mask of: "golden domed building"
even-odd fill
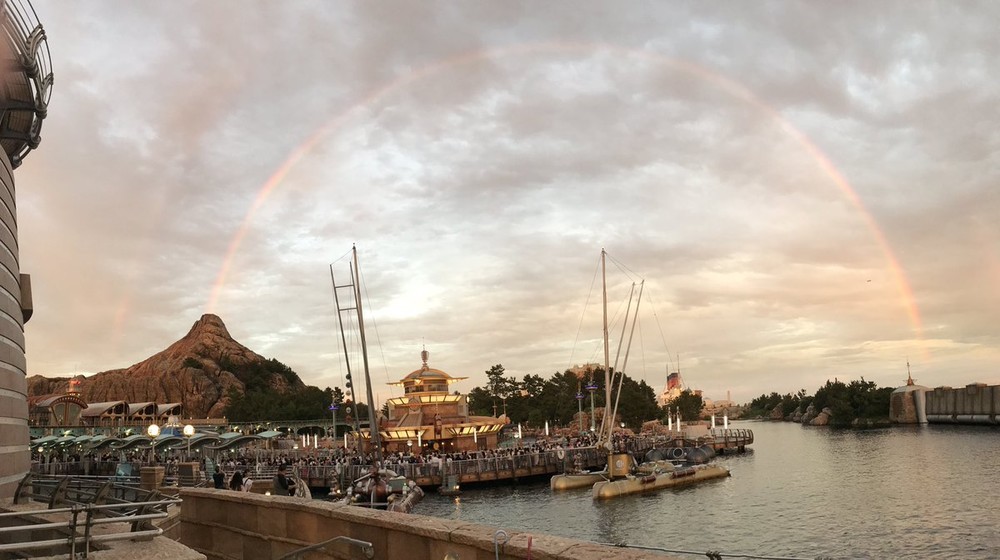
[[[421,453],[425,450],[436,450],[444,452],[456,452],[497,448],[499,430],[510,421],[506,417],[470,416],[468,410],[467,395],[449,392],[449,385],[468,377],[453,377],[444,371],[428,367],[429,353],[425,350],[421,351],[422,367],[410,373],[400,380],[389,385],[403,386],[404,396],[387,400],[389,417],[378,424],[383,445],[387,451]]]

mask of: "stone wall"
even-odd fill
[[[1000,385],[989,386],[978,383],[973,383],[961,388],[941,387],[936,388],[926,393],[927,414],[928,420],[932,423],[950,423],[995,424],[1000,423]]]
[[[271,560],[307,546],[339,536],[345,536],[373,543],[375,560],[405,559],[410,560],[493,560],[496,528],[459,521],[409,514],[385,512],[315,500],[200,488],[180,490],[182,501],[180,526],[176,533],[182,543],[204,554],[211,560],[256,559]],[[509,541],[500,548],[499,559],[504,560],[531,558],[553,560],[604,560],[611,558],[627,560],[675,558],[658,552],[613,547],[547,535],[508,531]],[[339,546],[338,551],[316,555],[310,554],[308,558],[356,558],[364,556]]]

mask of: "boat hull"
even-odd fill
[[[552,476],[550,480],[550,487],[552,491],[563,491],[588,487],[592,487],[596,482],[607,481],[607,476],[605,472],[586,472],[584,473],[565,473]]]
[[[632,476],[622,479],[595,483],[593,487],[593,499],[608,499],[626,495],[643,493],[695,484],[709,480],[730,476],[730,471],[724,467],[712,465],[697,468],[683,469],[667,473],[652,474],[645,476]]]

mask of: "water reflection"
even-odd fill
[[[552,534],[598,542],[635,544],[678,549],[802,557],[861,558],[891,557],[941,558],[1000,557],[1000,526],[992,499],[996,465],[1000,463],[1000,432],[993,428],[949,426],[905,427],[856,432],[804,427],[786,423],[750,423],[755,435],[754,452],[720,459],[733,473],[733,477],[697,486],[594,503],[589,489],[552,494],[545,479],[536,483],[480,489],[464,488],[460,502],[430,493],[416,513],[473,522],[510,530]]]

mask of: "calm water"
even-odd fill
[[[442,497],[430,491],[415,513],[483,524],[509,530],[551,534],[598,542],[631,544],[671,549],[811,558],[1000,558],[1000,504],[996,499],[998,468],[1000,464],[1000,430],[986,427],[926,426],[858,432],[803,427],[793,423],[737,423],[755,431],[753,452],[719,459],[732,470],[732,477],[682,489],[594,502],[589,489],[562,493],[550,492],[547,481],[513,486],[464,490],[460,499]]]

